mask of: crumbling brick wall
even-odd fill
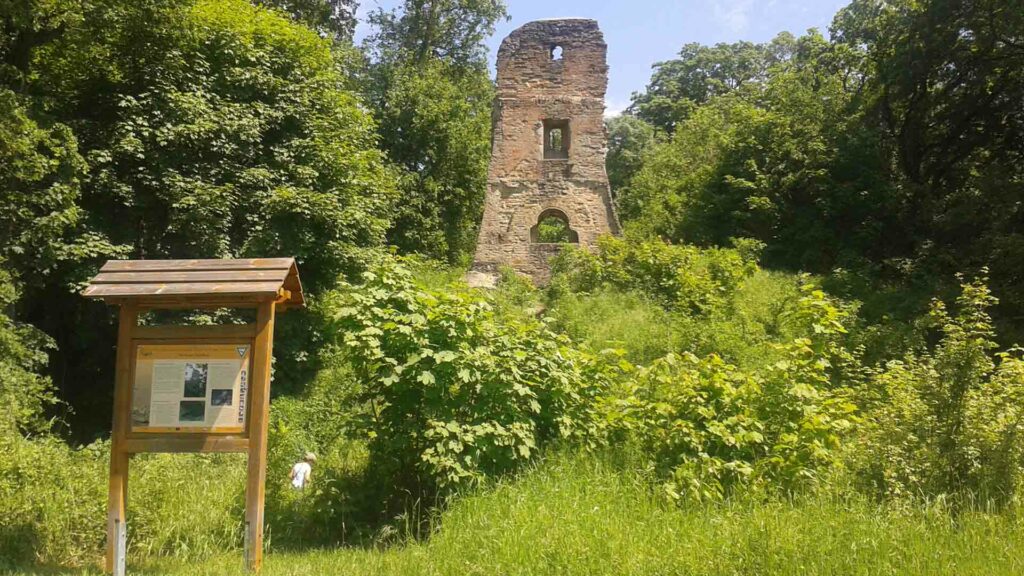
[[[536,228],[541,217],[553,215],[568,222],[572,239],[589,248],[600,235],[620,232],[611,199],[605,164],[607,142],[603,119],[607,82],[606,45],[596,20],[562,19],[531,22],[516,30],[502,41],[497,60],[497,94],[494,111],[492,150],[485,207],[473,268],[480,272],[493,272],[499,265],[508,265],[542,283],[549,279],[548,259],[559,251],[561,245],[538,243]]]

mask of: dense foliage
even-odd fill
[[[962,527],[973,513],[1002,534],[1019,513],[1024,455],[1024,351],[1011,344],[1021,335],[1024,153],[1024,7],[1019,0],[855,0],[834,18],[830,39],[815,31],[756,44],[685,45],[676,59],[660,64],[626,115],[609,120],[608,172],[627,232],[588,248],[563,245],[544,288],[506,269],[493,290],[469,288],[462,277],[476,234],[485,186],[493,92],[484,41],[507,12],[499,0],[409,0],[369,15],[370,34],[359,48],[351,43],[356,3],[348,0],[26,0],[0,5],[0,405],[0,570],[9,562],[90,565],[102,551],[114,337],[111,311],[76,295],[83,282],[107,258],[297,256],[310,308],[283,316],[277,326],[266,490],[268,541],[273,548],[387,543],[436,533],[436,518],[459,518],[458,496],[488,484],[511,485],[556,452],[556,462],[614,461],[614,471],[584,475],[571,493],[515,496],[537,508],[565,506],[594,524],[619,505],[573,492],[612,476],[631,487],[631,507],[657,511],[658,518],[719,518],[744,501],[759,510],[809,500],[845,510],[895,510]],[[129,538],[133,558],[169,555],[194,559],[241,546],[244,460],[230,455],[139,455],[132,460],[132,502]],[[287,470],[307,450],[319,455],[308,488],[292,490]],[[143,319],[188,323],[244,320],[246,315],[212,310]],[[554,218],[539,227],[542,242],[567,242],[566,222]]]
[[[1020,207],[1024,75],[1024,6],[1018,1],[964,2],[855,0],[835,17],[829,41],[813,30],[798,39],[784,33],[766,44],[740,43],[710,47],[686,45],[675,59],[658,65],[647,89],[635,95],[630,112],[651,124],[669,140],[653,147],[616,192],[625,224],[679,242],[721,246],[735,236],[764,241],[766,264],[824,273],[839,267],[853,269],[878,283],[857,296],[865,298],[884,284],[895,282],[924,294],[954,291],[950,280],[956,272],[989,268],[994,293],[1001,298],[997,324],[1018,334],[1022,285],[1020,278],[1022,213]],[[614,139],[612,158],[643,149],[627,142],[620,152]],[[928,297],[923,297],[912,314],[922,312]]]
[[[644,156],[656,141],[657,134],[655,128],[637,116],[622,114],[609,119],[606,123],[607,127],[608,149],[606,160],[606,168],[611,189],[616,192],[628,187],[634,174],[643,166]]]
[[[400,181],[401,200],[388,240],[402,249],[457,263],[470,257],[482,211],[490,144],[490,131],[493,88],[487,69],[484,39],[494,31],[495,24],[507,15],[502,0],[406,0],[398,10],[377,9],[368,18],[375,31],[363,44],[370,61],[364,90],[380,125],[381,147],[404,172]]]
[[[41,374],[47,360],[46,352],[54,346],[52,340],[32,326],[17,323],[0,311],[0,402],[5,408],[0,417],[0,437],[6,438],[20,433],[33,435],[48,432],[49,424],[46,418],[46,409],[56,402],[50,380]],[[8,274],[0,269],[0,310],[8,308],[16,298],[16,288]]]
[[[792,57],[770,69],[773,73],[741,84],[700,106],[693,106],[674,128],[672,140],[654,147],[618,198],[623,219],[644,231],[674,240],[709,245],[725,245],[734,237],[754,238],[765,243],[766,261],[821,273],[839,265],[856,265],[863,260],[884,258],[893,245],[887,240],[897,199],[890,185],[885,182],[885,164],[877,148],[877,135],[862,127],[858,95],[845,76],[831,71],[838,56],[823,37],[813,33],[792,42]]]
[[[339,274],[359,271],[363,249],[380,246],[391,222],[397,181],[376,146],[375,124],[352,89],[352,52],[275,13],[240,0],[126,2],[107,0],[85,4],[28,2],[19,18],[5,20],[5,73],[9,87],[0,87],[0,124],[4,128],[1,255],[14,275],[28,287],[16,303],[19,317],[43,329],[58,342],[51,365],[58,389],[78,412],[71,418],[80,437],[87,438],[109,424],[109,388],[98,394],[83,383],[110,380],[112,319],[100,304],[86,303],[74,292],[106,257],[163,258],[294,256],[302,263],[304,288],[313,295],[331,286]],[[284,384],[297,388],[315,367],[316,331],[294,330],[288,344],[278,348]],[[315,327],[315,319],[300,312],[283,323]]]
[[[91,226],[119,245],[128,245],[134,257],[210,257],[281,254],[295,255],[304,263],[304,280],[314,291],[327,285],[350,264],[352,247],[378,245],[387,226],[391,184],[374,145],[373,125],[350,90],[329,45],[309,31],[241,1],[221,0],[181,6],[96,4],[80,24],[47,47],[37,66],[38,84],[46,87],[46,108],[74,126],[81,151],[90,164],[82,202]],[[143,42],[147,50],[133,48]]]
[[[600,238],[596,252],[579,249],[567,249],[553,262],[552,272],[555,277],[554,290],[564,289],[570,292],[589,292],[606,285],[643,292],[669,308],[683,309],[695,313],[708,312],[722,304],[722,298],[727,297],[744,278],[756,270],[757,246],[745,245],[750,250],[720,249],[705,250],[688,246],[673,246],[658,242],[638,242],[609,237]]]
[[[450,285],[437,290],[418,285],[403,265],[391,263],[372,268],[359,286],[343,286],[328,299],[336,317],[339,345],[365,387],[361,401],[371,407],[365,426],[370,436],[370,459],[390,485],[409,488],[417,495],[458,487],[476,479],[512,470],[531,459],[544,445],[558,439],[585,445],[594,442],[598,427],[592,405],[609,383],[601,363],[534,320],[499,318],[485,295]]]
[[[629,302],[632,293],[662,309],[661,314],[639,307],[655,317],[654,324],[675,326],[655,329],[652,344],[642,336],[649,330],[644,322],[629,324],[616,344],[625,347],[626,356],[645,360],[605,407],[613,428],[635,438],[671,498],[693,500],[721,499],[741,485],[791,489],[813,483],[839,459],[838,446],[854,420],[853,386],[863,378],[857,355],[844,347],[851,309],[806,282],[796,294],[783,290],[767,296],[772,305],[759,318],[736,308],[749,295],[742,286],[752,281],[761,290],[755,246],[744,246],[745,250],[697,248],[608,238],[603,240],[596,253],[565,251],[555,262],[555,277],[549,290],[555,301],[554,317],[572,332],[587,334],[615,321],[599,316],[580,326],[575,313],[595,317],[590,304],[577,311],[573,303],[588,291],[599,295],[599,301],[613,291],[615,303]],[[768,337],[764,325],[771,323],[790,325]],[[660,351],[664,356],[650,359],[650,349]],[[734,331],[745,333],[736,341],[729,341]],[[712,332],[714,336],[695,337],[694,332]]]
[[[24,98],[10,90],[0,87],[0,131],[3,135],[0,153],[0,256],[6,269],[15,271],[21,281],[30,283],[36,288],[57,274],[60,267],[81,258],[92,238],[76,239],[70,235],[80,222],[82,215],[78,202],[80,195],[80,177],[84,169],[84,162],[77,149],[77,142],[67,126],[60,124],[43,125],[31,118]]]
[[[995,302],[983,280],[966,282],[956,302],[956,312],[952,315],[941,301],[934,302],[926,321],[942,335],[934,349],[916,350],[903,359],[888,362],[867,386],[863,395],[871,417],[865,431],[867,449],[862,455],[866,481],[882,495],[948,494],[962,498],[1007,501],[1019,494],[1024,455],[1020,440],[1024,427],[1024,351],[1016,347],[991,357],[996,345],[989,310]]]
[[[336,40],[343,42],[351,40],[357,23],[356,14],[359,4],[356,0],[256,0],[258,4],[277,7],[284,11],[297,20],[305,24],[323,36],[333,36]]]

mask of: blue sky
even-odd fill
[[[799,35],[813,26],[826,33],[833,15],[850,0],[628,0],[624,1],[576,0],[507,0],[511,20],[500,24],[488,43],[491,49],[492,68],[494,55],[502,39],[514,29],[531,20],[568,16],[593,18],[599,21],[609,47],[609,88],[607,96],[608,112],[614,114],[627,106],[632,92],[643,89],[650,77],[652,63],[673,58],[684,43],[691,42],[710,44],[740,40],[767,41],[783,30]],[[399,4],[399,0],[361,0],[360,17],[378,7],[391,8]],[[361,39],[367,31],[361,24],[356,39]]]

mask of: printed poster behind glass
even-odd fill
[[[248,342],[228,344],[139,344],[136,348],[131,417],[132,431],[146,433],[193,433],[204,432],[239,433],[244,432],[251,346]]]

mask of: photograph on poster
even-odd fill
[[[178,418],[179,422],[205,422],[205,414],[206,402],[202,400],[184,400],[180,402]]]
[[[214,389],[211,393],[211,406],[232,406],[233,391],[232,389]]]
[[[187,398],[206,398],[207,381],[209,370],[209,364],[205,363],[192,363],[190,362],[185,364],[184,379],[184,392],[183,396]]]
[[[148,425],[150,421],[150,404],[144,404],[134,403],[131,410],[131,421],[133,427],[144,426]]]

